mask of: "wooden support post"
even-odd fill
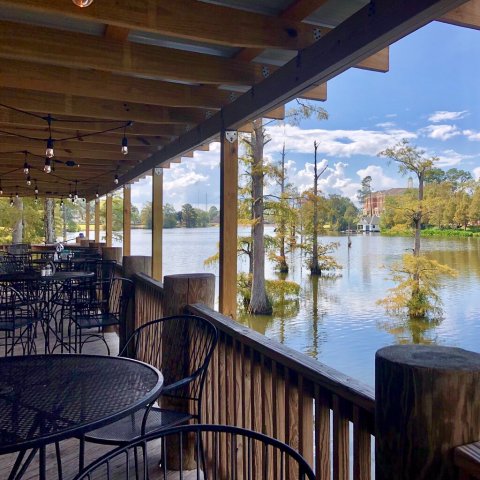
[[[97,198],[95,201],[95,237],[94,239],[96,244],[100,243],[100,200]]]
[[[88,241],[90,234],[90,203],[88,200],[86,203],[85,223],[85,236]]]
[[[183,313],[186,305],[196,303],[202,303],[212,308],[214,307],[215,291],[215,276],[212,274],[206,274],[190,274],[168,275],[164,277],[164,315],[166,316],[179,314]],[[167,452],[167,460],[170,469],[175,470],[179,468],[179,457],[178,453],[179,445],[176,445],[173,437],[168,445]],[[171,398],[166,396],[162,398],[162,407],[187,411],[189,410],[189,401],[185,399]],[[183,442],[183,456],[184,468],[189,469],[193,469],[195,465],[194,447],[193,442]],[[171,358],[172,354],[181,361],[182,357],[180,352],[168,352],[168,345],[164,345],[164,354]],[[177,332],[176,334],[188,338],[189,333],[188,330],[184,332]],[[175,324],[169,327],[175,329]]]
[[[134,280],[135,273],[144,273],[147,275],[151,275],[151,257],[147,256],[124,256],[122,263],[122,276],[128,279]],[[132,302],[127,310],[125,325],[120,325],[119,334],[119,347],[120,351],[125,347],[126,342],[136,328],[135,317],[135,307],[134,302]],[[131,353],[127,351],[127,355]]]
[[[123,190],[123,254],[126,256],[130,256],[131,252],[131,184],[125,184]]]
[[[106,246],[111,248],[112,244],[112,196],[111,194],[107,194],[106,199],[106,215],[105,213],[106,221]]]
[[[122,247],[109,247],[106,246],[102,247],[102,258],[105,260],[112,260],[118,263],[119,265],[122,261],[123,256],[122,253]]]
[[[480,424],[480,354],[457,348],[433,346],[409,345],[385,347],[376,353],[376,430],[375,434],[376,456],[376,480],[453,480],[461,478],[453,462],[453,449],[457,446],[479,440]]]
[[[236,319],[237,298],[237,216],[238,180],[238,137],[236,131],[223,131],[221,137],[220,185],[220,233],[219,292],[219,312]]]
[[[154,168],[152,171],[152,278],[159,281],[162,281],[162,246],[163,224],[163,168]]]

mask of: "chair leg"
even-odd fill
[[[81,438],[80,436],[79,455],[79,471],[82,471],[84,467],[85,459],[85,439],[83,435]]]
[[[58,478],[60,480],[64,479],[63,478],[62,462],[61,457],[60,444],[59,442],[55,442],[56,458],[57,462]]]

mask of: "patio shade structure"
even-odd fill
[[[211,140],[221,140],[222,197],[221,268],[227,263],[230,280],[234,280],[235,189],[237,184],[235,163],[237,154],[235,137],[225,137],[225,132],[249,131],[249,122],[259,117],[284,118],[284,104],[297,97],[319,100],[326,99],[326,82],[352,66],[386,73],[389,67],[388,47],[393,42],[434,20],[475,28],[479,28],[480,4],[479,0],[281,0],[230,0],[134,1],[95,0],[87,8],[80,8],[68,0],[0,0],[0,179],[4,195],[33,196],[37,185],[40,196],[65,197],[77,186],[79,196],[90,200],[128,185],[146,174],[155,173],[199,149],[207,149]],[[44,173],[46,141],[51,137],[54,143],[53,172]],[[154,181],[154,209],[162,197],[160,178]],[[26,162],[30,167],[31,184],[27,185],[23,166]],[[162,217],[157,215],[153,228],[160,235]],[[161,268],[156,263],[154,277],[161,278]],[[154,245],[154,252],[162,251],[159,245]],[[128,154],[121,153],[128,142]]]

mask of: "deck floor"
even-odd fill
[[[63,480],[72,479],[78,472],[78,463],[79,443],[78,439],[69,439],[60,443],[63,474]],[[160,460],[160,449],[154,444],[149,446],[149,479],[154,480],[160,480],[165,478],[158,465]],[[112,449],[112,447],[90,443],[86,443],[85,454],[85,466]],[[58,480],[57,462],[54,445],[48,445],[47,450],[47,480]],[[0,455],[0,479],[7,479],[15,461],[17,454]],[[85,345],[82,353],[104,355],[106,354],[106,348],[102,341],[95,341]],[[22,478],[22,480],[38,480],[38,456],[36,456]],[[108,343],[112,355],[116,355],[118,351],[118,335],[114,333],[106,333],[105,337]],[[111,480],[121,480],[126,478],[124,471],[114,469]],[[168,472],[167,480],[180,478],[178,472]],[[183,478],[187,480],[197,478],[196,471],[189,474],[184,474]],[[37,339],[38,346],[44,345],[44,337],[40,332]],[[43,347],[39,347],[38,352],[43,353]],[[100,479],[106,477],[100,476],[91,479]]]

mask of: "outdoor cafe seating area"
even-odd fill
[[[139,326],[120,349],[119,337],[133,303],[133,281],[119,277],[116,263],[105,259],[95,249],[74,249],[60,252],[56,249],[36,251],[28,245],[7,246],[0,258],[0,467],[0,478],[19,479],[82,478],[179,478],[203,478],[207,471],[212,479],[261,471],[265,478],[271,478],[272,467],[279,470],[276,478],[281,478],[295,465],[296,478],[314,478],[311,468],[299,454],[284,443],[248,429],[216,426],[194,426],[202,423],[202,402],[205,398],[204,385],[209,364],[218,341],[218,331],[211,322],[198,316],[182,314],[159,318]],[[213,458],[207,462],[203,449],[207,443],[215,445]],[[231,449],[228,455],[219,449],[222,436]],[[236,460],[239,448],[244,450],[240,460]],[[48,263],[52,270],[46,275],[44,266]]]

